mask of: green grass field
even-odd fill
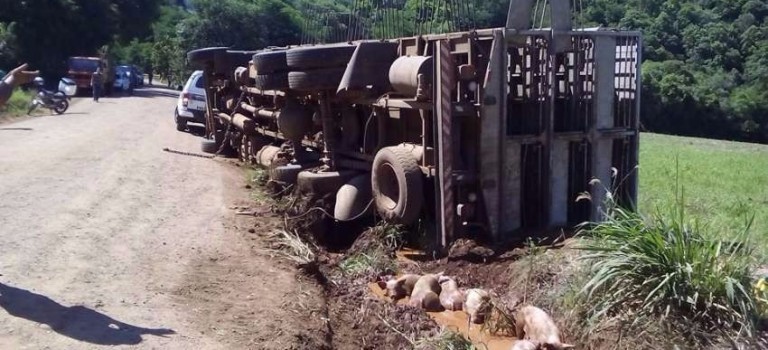
[[[747,219],[754,215],[752,233],[759,237],[768,237],[768,145],[753,144],[672,136],[644,133],[641,137],[639,207],[642,214],[653,213],[655,209],[668,210],[675,202],[675,179],[679,169],[680,180],[684,190],[688,218],[699,220],[709,226],[709,233],[732,232],[743,228]]]

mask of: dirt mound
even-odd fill
[[[492,258],[496,254],[493,250],[487,247],[480,245],[475,241],[470,239],[462,238],[455,241],[451,246],[448,255],[448,260],[464,260],[472,262],[484,262]]]

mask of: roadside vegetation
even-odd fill
[[[0,118],[11,118],[26,115],[28,108],[33,97],[33,93],[19,89],[15,89],[13,93],[10,98],[7,102],[5,106],[0,107]]]
[[[605,223],[583,225],[573,244],[573,249],[545,250],[534,248],[517,263],[524,277],[513,277],[512,285],[526,285],[521,297],[550,311],[573,342],[598,349],[694,348],[698,349],[747,346],[759,348],[767,346],[764,338],[768,283],[757,272],[764,265],[766,254],[765,240],[767,215],[765,201],[768,196],[768,177],[764,170],[768,164],[768,146],[650,134],[643,134],[641,143],[639,212],[634,212],[609,204]]]
[[[579,249],[585,250],[580,259],[584,262],[587,281],[579,290],[577,311],[582,318],[587,337],[610,324],[618,325],[619,337],[635,338],[635,342],[648,345],[686,345],[699,348],[731,341],[740,343],[750,342],[757,333],[756,321],[760,317],[753,288],[757,281],[753,276],[759,262],[751,230],[751,220],[741,230],[735,232],[712,230],[706,223],[686,216],[684,191],[681,186],[672,212],[657,211],[648,217],[617,207],[609,208],[605,222],[583,228]],[[683,344],[668,341],[676,338],[684,340]]]

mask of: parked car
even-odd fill
[[[191,122],[205,124],[206,101],[204,80],[202,71],[194,71],[191,75],[182,89],[177,102],[177,106],[174,115],[177,130],[183,131],[187,128],[187,123]]]
[[[115,71],[115,75],[114,88],[118,90],[125,91],[129,90],[130,86],[133,82],[132,83],[130,76],[126,73],[131,72],[131,66],[124,65],[116,67]]]
[[[133,74],[135,86],[143,86],[144,84],[144,74],[139,67],[135,66],[132,66],[133,70]]]

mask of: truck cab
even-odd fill
[[[97,68],[101,68],[104,76],[104,83],[102,90],[109,94],[112,90],[115,79],[114,72],[111,67],[108,60],[98,57],[70,57],[68,61],[68,66],[67,77],[75,81],[78,91],[87,90],[92,89],[91,82],[91,77]]]

